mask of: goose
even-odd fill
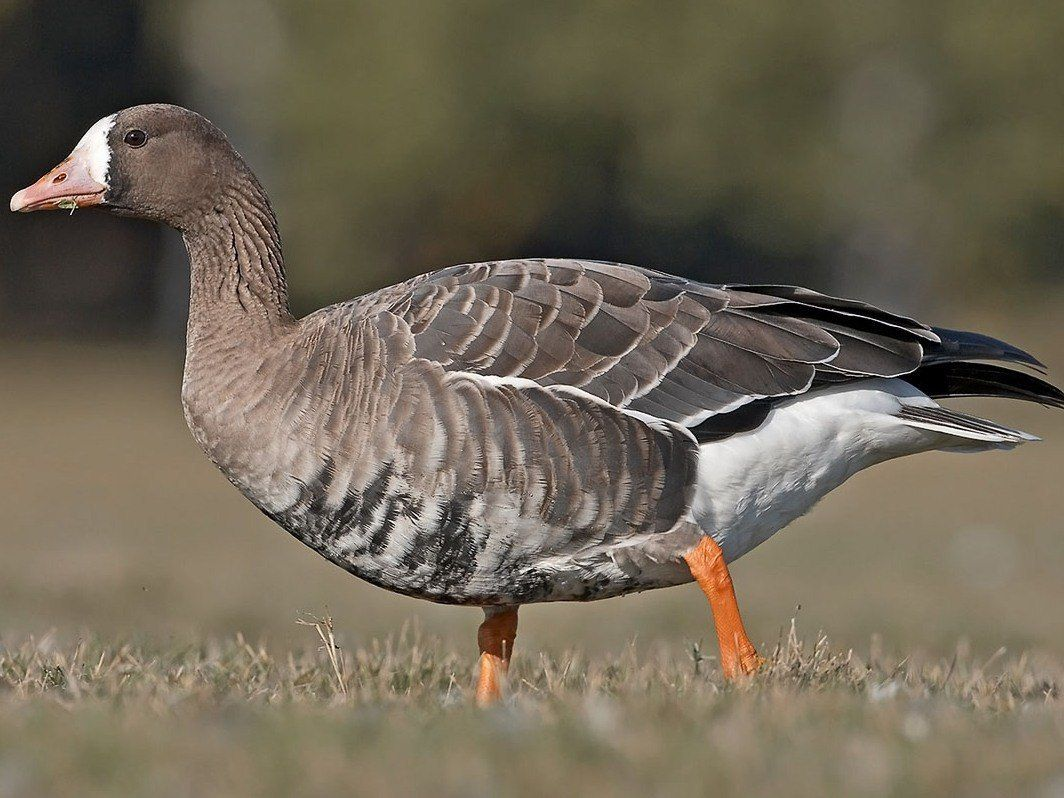
[[[220,129],[198,114],[171,104],[129,107],[95,122],[62,163],[10,199],[12,211],[92,207],[163,223],[180,231],[188,251],[191,287],[182,400],[187,425],[207,456],[257,508],[303,543],[348,572],[390,591],[440,603],[482,607],[475,701],[487,705],[501,698],[516,639],[518,607],[535,602],[596,600],[696,581],[709,601],[725,678],[754,674],[763,662],[743,625],[728,565],[782,529],[856,472],[892,458],[933,450],[972,452],[1013,448],[1035,436],[943,407],[935,399],[962,396],[1006,397],[1064,408],[1064,392],[1023,368],[1046,371],[1033,355],[983,334],[934,327],[862,302],[786,285],[706,284],[645,268],[593,260],[527,259],[453,265],[296,318],[290,312],[279,228],[266,191]]]

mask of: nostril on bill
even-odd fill
[[[55,184],[59,184],[63,182],[67,179],[67,173],[59,173],[53,178],[52,183]]]

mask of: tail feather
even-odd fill
[[[1004,448],[1009,448],[1024,442],[1041,440],[1036,436],[986,420],[935,405],[913,405],[905,404],[896,417],[912,427],[920,428],[971,441],[977,441]]]

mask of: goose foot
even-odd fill
[[[722,649],[721,662],[722,670],[726,679],[734,680],[753,675],[760,670],[767,660],[759,654],[748,640],[746,646],[736,646],[736,652],[726,657]]]

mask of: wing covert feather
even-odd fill
[[[633,409],[688,426],[757,400],[802,393],[818,382],[906,374],[919,366],[924,343],[937,341],[934,331],[913,320],[861,303],[789,286],[707,285],[637,267],[594,261],[560,260],[510,260],[453,267],[411,280],[405,293],[398,286],[381,293],[380,306],[407,321],[417,355],[446,368],[490,377],[531,379],[542,385],[576,387],[617,407]]]

